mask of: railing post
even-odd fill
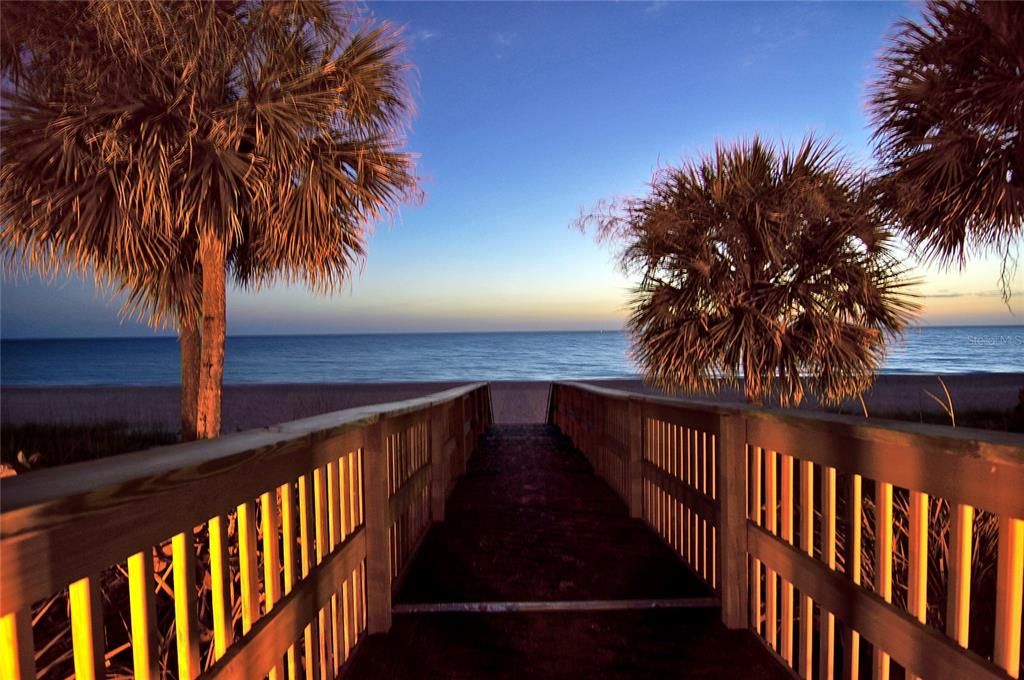
[[[385,633],[390,629],[392,604],[390,547],[389,542],[390,524],[387,453],[385,423],[380,421],[365,428],[364,453],[364,482],[366,549],[366,610],[368,634]]]
[[[743,414],[725,414],[720,417],[717,458],[718,499],[720,504],[719,551],[721,608],[723,623],[727,628],[740,629],[747,627],[749,606],[747,575],[747,524],[746,505],[747,483],[746,444],[746,422]]]
[[[431,469],[431,519],[435,522],[445,521],[445,512],[446,496],[448,485],[447,475],[451,465],[444,456],[445,432],[443,416],[445,406],[441,405],[431,410],[429,418]]]
[[[643,421],[642,404],[631,398],[628,402],[629,435],[628,450],[628,463],[627,478],[630,512],[631,518],[643,518]]]

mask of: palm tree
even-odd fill
[[[1024,232],[1024,17],[1024,4],[1009,2],[967,2],[959,0],[927,0],[921,21],[905,20],[899,23],[886,51],[878,58],[879,76],[872,89],[870,102],[876,146],[884,181],[883,203],[889,214],[926,257],[946,264],[963,263],[969,251],[997,251],[1003,256],[1002,288],[1005,299],[1009,297],[1013,258],[1011,248]]]
[[[831,146],[808,137],[798,149],[782,148],[754,139],[716,148],[714,153],[679,168],[666,167],[655,173],[648,196],[603,203],[577,222],[582,228],[596,224],[599,238],[621,243],[620,262],[626,272],[640,275],[629,324],[634,340],[634,356],[649,381],[666,390],[715,391],[722,384],[743,385],[748,401],[760,404],[775,394],[783,405],[799,404],[807,392],[829,404],[859,394],[869,386],[884,357],[886,336],[901,332],[916,306],[905,292],[903,269],[891,249],[892,237],[876,214],[868,184]]]
[[[228,273],[240,285],[257,287],[277,279],[306,283],[319,292],[341,288],[364,256],[368,227],[417,192],[412,155],[399,150],[411,107],[400,35],[386,25],[372,26],[321,1],[231,3],[121,2],[5,4],[2,49],[4,73],[14,86],[4,93],[0,179],[0,241],[8,258],[44,272],[60,267],[87,273],[128,293],[128,307],[155,322],[176,323],[182,337],[183,425],[195,403],[195,433],[206,438],[219,433],[225,326],[225,288]]]

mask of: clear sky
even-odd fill
[[[855,160],[870,160],[864,101],[875,58],[893,21],[919,10],[905,3],[728,4],[724,3],[420,3],[372,3],[366,11],[405,28],[417,74],[417,117],[407,146],[418,153],[427,199],[423,206],[405,208],[396,223],[378,226],[365,267],[345,292],[325,298],[294,287],[277,286],[257,293],[230,291],[228,302],[229,334],[323,333],[622,328],[631,283],[616,270],[610,251],[568,227],[573,218],[600,198],[641,192],[658,164],[677,163],[721,141],[754,133],[795,142],[809,131],[836,139]],[[6,279],[1,293],[3,337],[52,337],[145,335],[152,332],[141,324],[119,318],[118,304],[79,279],[13,281]],[[921,324],[1022,323],[999,299],[997,260],[973,259],[964,272],[919,268],[924,306]],[[1015,308],[1022,306],[1024,279],[1017,274]]]

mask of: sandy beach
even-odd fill
[[[155,387],[125,386],[82,387],[5,387],[0,390],[0,424],[47,423],[78,423],[120,421],[148,429],[176,431],[179,421],[178,409],[179,389],[175,386]],[[230,432],[266,426],[316,414],[363,405],[409,399],[465,384],[461,382],[422,382],[416,383],[232,385],[224,386],[223,431]],[[957,411],[1013,408],[1024,385],[1024,373],[1004,374],[964,374],[943,376]],[[888,413],[938,412],[940,408],[925,392],[943,395],[936,376],[903,376],[883,375],[865,399],[871,414],[881,417]],[[493,414],[498,423],[542,422],[546,417],[550,382],[492,382]],[[661,393],[637,380],[587,381],[606,387],[655,394]],[[742,401],[737,391],[727,391],[710,398],[723,401]],[[844,404],[844,412],[861,413],[860,403]]]

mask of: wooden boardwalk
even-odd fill
[[[625,505],[556,429],[543,425],[492,426],[449,500],[446,521],[432,526],[399,590],[393,626],[388,634],[368,637],[351,662],[347,675],[354,678],[489,677],[712,677],[777,678],[791,677],[751,632],[724,629],[717,607],[674,608],[653,610],[555,611],[520,613],[398,613],[410,604],[500,602],[558,602],[693,599],[698,605],[712,594],[640,520],[630,519]]]

